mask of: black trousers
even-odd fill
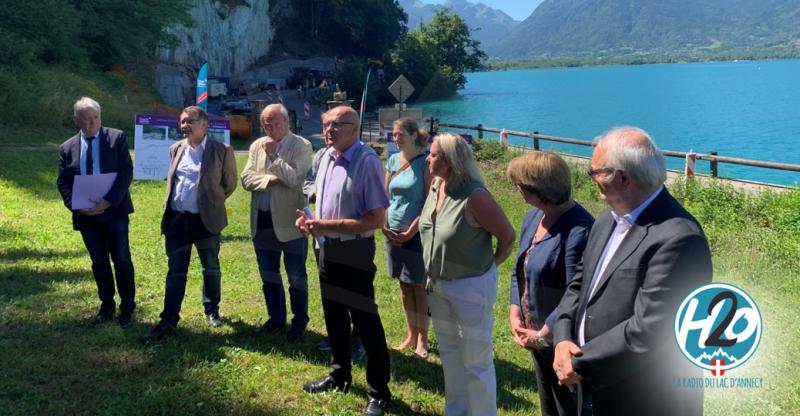
[[[635,416],[639,415],[658,416],[701,416],[703,412],[703,389],[679,388],[672,385],[673,380],[677,377],[702,377],[701,370],[692,368],[688,365],[688,361],[678,364],[673,360],[666,358],[614,385],[597,388],[592,388],[593,415],[598,416]]]
[[[580,414],[587,415],[591,415],[591,411],[589,410],[578,413],[576,395],[569,390],[566,386],[559,385],[557,376],[553,368],[554,356],[554,352],[553,348],[547,348],[537,351],[532,351],[533,361],[540,401],[541,414],[544,416],[575,416]]]
[[[315,262],[319,270],[320,248],[317,247],[315,238],[312,234],[309,238],[309,245],[313,248],[313,252],[315,257]],[[361,343],[357,328],[352,326],[351,337],[351,345],[355,345]]]
[[[168,259],[168,271],[165,284],[165,290],[164,309],[160,315],[161,321],[173,327],[177,325],[180,318],[179,314],[184,296],[191,254],[192,246],[196,247],[202,267],[203,284],[202,289],[202,300],[206,314],[218,313],[221,296],[221,273],[219,260],[220,242],[220,234],[213,234],[208,231],[203,224],[199,214],[180,213],[174,213],[171,220],[167,225],[164,231],[165,239],[165,249]]]
[[[326,326],[331,346],[332,377],[339,383],[351,382],[350,328],[351,322],[360,335],[368,358],[366,371],[369,397],[388,400],[392,397],[388,387],[390,376],[390,360],[383,327],[375,300],[373,282],[377,268],[374,264],[375,244],[374,238],[364,238],[346,241],[326,239],[320,250],[319,266],[320,286]]]
[[[92,270],[96,283],[99,297],[103,307],[115,309],[115,277],[116,279],[116,289],[119,293],[120,299],[120,310],[131,312],[135,307],[135,288],[134,271],[129,244],[129,219],[127,215],[120,215],[111,217],[97,218],[83,217],[80,228],[80,232],[92,262]],[[113,261],[114,269],[113,274],[110,260]]]

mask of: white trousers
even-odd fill
[[[450,416],[468,415],[473,416],[496,415],[496,380],[493,359],[493,307],[496,301],[498,285],[498,272],[494,264],[487,272],[480,276],[449,281],[435,281],[428,298],[434,330],[438,340],[445,382],[445,415]]]

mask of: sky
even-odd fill
[[[467,0],[472,3],[482,3],[493,8],[501,10],[516,20],[521,21],[529,17],[533,10],[544,0]],[[446,0],[420,0],[424,3],[431,4],[443,4]]]

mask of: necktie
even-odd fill
[[[92,137],[85,137],[88,144],[87,151],[85,159],[86,163],[86,175],[93,175],[93,156],[92,143],[95,138],[94,136]]]

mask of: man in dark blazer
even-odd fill
[[[579,275],[568,288],[558,308],[554,326],[555,358],[553,365],[561,384],[577,387],[584,380],[582,391],[589,385],[592,393],[594,415],[701,415],[703,411],[702,389],[684,389],[673,387],[673,380],[685,377],[700,377],[702,372],[682,356],[675,341],[672,329],[678,305],[692,290],[711,281],[712,269],[710,250],[701,226],[664,188],[666,170],[664,158],[645,131],[632,127],[621,127],[613,130],[599,140],[593,154],[589,174],[598,187],[600,195],[611,207],[599,215],[590,233],[579,270]]]
[[[160,229],[164,235],[169,270],[166,278],[164,307],[159,324],[139,340],[146,342],[158,340],[175,329],[179,320],[179,313],[184,295],[192,246],[196,247],[202,265],[203,283],[203,302],[206,319],[210,325],[215,327],[223,325],[219,314],[219,304],[221,296],[221,274],[219,262],[220,233],[227,224],[225,201],[235,190],[238,179],[233,149],[207,136],[208,115],[201,107],[191,106],[184,109],[180,116],[180,129],[185,138],[171,146],[165,206]]]
[[[120,312],[118,323],[122,328],[130,328],[135,307],[135,289],[134,270],[129,245],[129,215],[133,210],[129,189],[133,174],[133,167],[125,134],[119,130],[101,126],[101,107],[96,101],[88,97],[82,97],[73,106],[74,121],[81,130],[59,147],[59,166],[57,186],[66,207],[72,211],[73,229],[80,232],[92,262],[92,269],[101,303],[100,309],[92,320],[92,324],[99,324],[113,319],[116,307],[114,299],[115,291],[114,276],[120,297]],[[91,200],[97,205],[87,209],[72,209],[72,190],[75,175],[96,175],[116,172],[116,177],[109,191],[101,198]],[[109,258],[114,262],[115,275],[113,275]]]

